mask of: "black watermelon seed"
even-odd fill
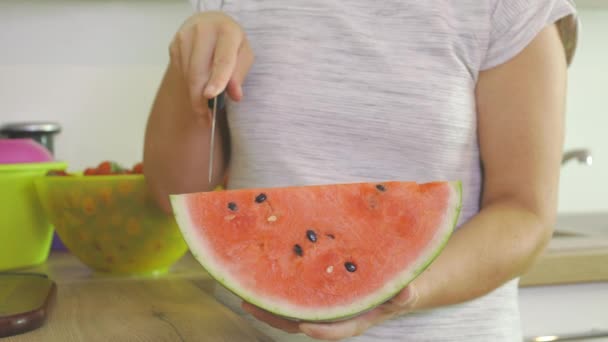
[[[379,184],[377,185],[376,186],[376,187],[378,190],[383,192],[387,190],[386,189],[384,186],[385,185]]]
[[[346,270],[349,272],[355,272],[356,270],[356,265],[350,262],[346,262],[345,265]]]
[[[335,239],[335,236],[332,234],[327,234],[325,235],[331,239]]]
[[[296,254],[296,255],[301,256],[303,255],[303,251],[302,248],[299,244],[295,244],[293,249]]]
[[[316,242],[317,241],[317,237],[316,233],[312,230],[311,231],[310,229],[306,231],[307,238],[312,242]]]
[[[267,198],[266,194],[262,193],[260,193],[257,197],[256,195],[255,202],[260,203],[264,202]]]
[[[231,202],[229,202],[227,208],[228,206],[228,209],[232,211],[236,211],[238,208],[236,204],[237,203]]]

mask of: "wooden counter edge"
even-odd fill
[[[543,253],[529,270],[520,279],[520,287],[569,284],[608,281],[608,248],[594,248],[590,249],[581,249],[561,251],[554,251],[548,250]]]

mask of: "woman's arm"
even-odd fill
[[[523,274],[550,240],[557,209],[559,176],[564,134],[564,112],[566,93],[566,61],[562,44],[555,26],[551,25],[542,31],[523,52],[507,63],[480,74],[477,90],[479,144],[484,173],[482,208],[478,214],[457,231],[442,254],[415,283],[419,293],[418,309],[422,309],[461,302],[483,295],[511,279]]]
[[[209,191],[222,181],[226,162],[224,156],[223,136],[227,133],[220,129],[217,130],[215,138],[215,155],[220,157],[214,159],[214,176],[211,184],[208,183],[208,172],[210,137],[210,124],[209,115],[196,113],[191,103],[187,83],[180,72],[173,65],[169,65],[164,75],[148,119],[146,130],[144,150],[144,170],[149,188],[165,212],[171,212],[171,208],[168,195],[175,193],[202,191]]]

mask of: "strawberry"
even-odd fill
[[[97,174],[96,173],[96,169],[92,168],[86,168],[84,172],[84,175],[88,176],[93,175]]]
[[[119,165],[118,163],[109,161],[104,161],[98,165],[96,169],[96,174],[101,175],[121,174],[124,169],[124,168]]]
[[[140,162],[133,167],[132,172],[134,174],[143,174],[143,164],[144,163]]]

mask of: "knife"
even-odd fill
[[[211,131],[210,138],[209,162],[208,171],[208,182],[211,183],[213,172],[214,150],[215,137],[216,118],[218,111],[223,109],[224,103],[224,95],[225,91],[223,91],[216,97],[208,100],[208,106],[212,111]]]

